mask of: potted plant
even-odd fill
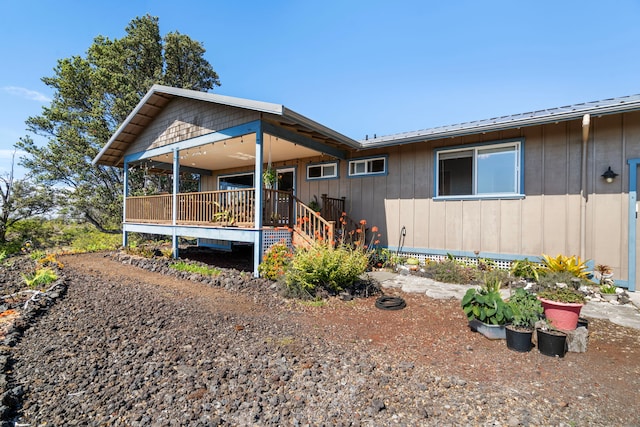
[[[277,180],[277,170],[268,165],[267,169],[264,170],[263,174],[263,178],[264,186],[268,189],[269,189],[273,188]]]
[[[484,285],[480,288],[470,288],[465,294],[461,302],[462,308],[468,319],[470,328],[475,332],[479,332],[489,339],[506,339],[505,325],[512,320],[512,309],[503,299],[500,293],[500,288],[502,284],[501,279],[496,275],[485,274]]]
[[[579,285],[589,277],[586,262],[575,256],[558,255],[554,258],[543,254],[542,259],[544,267],[541,271],[540,283],[544,290],[538,294],[543,306],[545,316],[553,322],[553,326],[558,329],[569,330],[576,329],[580,311],[585,302],[585,297],[578,289]]]
[[[602,298],[608,301],[613,301],[617,300],[618,295],[617,294],[617,288],[610,279],[605,279],[605,281],[600,284],[599,288]]]
[[[411,271],[417,271],[419,268],[420,262],[417,258],[409,257],[405,262],[405,263]]]
[[[549,322],[548,319],[543,326],[536,329],[538,350],[545,355],[555,357],[564,357],[567,351],[567,334],[554,328],[553,322]]]
[[[571,287],[565,283],[556,283],[556,285],[548,288],[538,293],[537,296],[540,300],[544,309],[545,317],[552,322],[555,328],[565,330],[572,330],[576,329],[580,312],[585,303],[585,296],[579,291]]]
[[[531,350],[532,337],[535,325],[543,312],[543,308],[540,301],[534,294],[530,293],[522,288],[518,288],[510,298],[508,303],[511,308],[513,317],[511,324],[506,326],[506,342],[509,349],[521,352],[527,352]]]
[[[598,273],[599,279],[599,288],[602,298],[609,301],[617,300],[617,294],[616,290],[617,288],[612,280],[613,274],[611,267],[607,265],[601,264],[597,264],[594,270]]]

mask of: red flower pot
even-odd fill
[[[581,309],[584,304],[580,303],[567,303],[549,300],[543,298],[539,298],[544,309],[544,316],[550,321],[552,326],[555,328],[563,330],[572,330],[576,329],[579,316]]]

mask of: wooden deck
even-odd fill
[[[206,227],[211,228],[222,227],[255,228],[255,190],[251,188],[243,189],[185,193],[176,194],[177,206],[177,217],[174,225],[173,218],[173,196],[169,194],[145,196],[132,196],[126,198],[125,223]],[[335,221],[328,221],[319,214],[301,202],[289,192],[267,189],[263,189],[262,226],[271,227],[287,227],[296,232],[308,242],[315,241],[333,242],[335,237]]]

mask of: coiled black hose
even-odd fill
[[[385,296],[381,296],[376,300],[375,305],[377,308],[385,310],[399,310],[405,308],[406,304],[405,300],[399,297]]]

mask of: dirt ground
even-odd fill
[[[145,281],[157,285],[160,292],[164,289],[197,299],[204,304],[214,299],[217,309],[240,315],[245,314],[249,317],[257,311],[268,313],[299,325],[309,334],[339,343],[363,343],[385,356],[429,366],[447,375],[454,375],[490,388],[498,387],[531,390],[532,395],[542,393],[562,407],[587,399],[593,405],[608,405],[612,411],[626,411],[629,415],[629,425],[640,424],[640,398],[640,331],[616,325],[606,320],[590,319],[588,352],[584,353],[569,353],[562,359],[542,355],[535,349],[528,353],[519,353],[508,350],[503,340],[488,340],[479,334],[471,332],[457,300],[436,300],[423,295],[407,294],[393,290],[386,294],[402,296],[407,302],[407,307],[398,311],[386,311],[375,308],[375,297],[345,301],[333,297],[320,307],[293,301],[271,307],[267,300],[253,300],[245,295],[178,280],[113,261],[101,254],[84,254],[64,257],[65,269],[108,278]],[[215,265],[216,259],[209,259]]]

